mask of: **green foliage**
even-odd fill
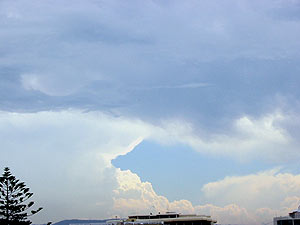
[[[27,218],[39,212],[42,208],[35,210],[31,210],[31,213],[27,213],[27,210],[34,205],[34,201],[27,201],[32,197],[33,193],[31,193],[29,188],[22,182],[14,176],[11,173],[8,167],[4,168],[4,172],[0,178],[0,225],[26,225],[31,224],[31,221]]]

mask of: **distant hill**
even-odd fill
[[[104,223],[109,219],[103,220],[82,220],[75,219],[71,220],[65,220],[52,224],[53,225],[64,225],[77,224],[81,224],[85,223],[83,224],[96,223]]]

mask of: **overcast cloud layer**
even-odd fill
[[[72,5],[67,1],[1,1],[0,9],[1,23],[1,110],[26,111],[55,110],[63,108],[82,108],[92,110],[104,110],[118,114],[124,114],[150,120],[173,117],[188,117],[196,123],[201,122],[210,127],[216,124],[223,127],[227,121],[243,114],[261,114],[279,108],[288,111],[298,111],[299,83],[299,15],[300,10],[299,1],[190,1],[128,1],[72,1]]]
[[[36,219],[37,223],[66,218],[106,218],[117,215],[124,216],[130,213],[148,212],[155,205],[155,210],[208,213],[223,223],[244,223],[251,224],[269,221],[276,214],[285,214],[299,203],[299,171],[282,171],[280,167],[243,176],[230,176],[206,183],[200,191],[205,204],[193,205],[190,198],[172,202],[155,192],[150,181],[142,182],[138,174],[116,168],[110,162],[119,155],[124,155],[143,140],[150,140],[165,145],[186,144],[199,153],[242,161],[260,160],[269,163],[296,165],[299,161],[300,106],[299,102],[300,66],[300,2],[296,0],[286,0],[172,1],[75,0],[71,2],[66,0],[0,0],[0,115],[1,165],[10,167],[34,188],[38,203],[46,208]],[[82,193],[83,188],[90,191]]]

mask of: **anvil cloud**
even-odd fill
[[[299,182],[299,156],[300,106],[299,102],[300,66],[300,2],[296,0],[268,0],[190,1],[84,0],[31,0],[0,0],[0,112],[1,165],[11,167],[12,171],[25,180],[35,190],[37,202],[45,206],[43,212],[35,218],[37,222],[67,218],[103,218],[135,212],[147,212],[154,209],[164,211],[171,209],[184,212],[210,213],[221,222],[228,223],[235,221],[251,224],[270,221],[274,215],[287,212],[299,203],[299,193],[295,188]],[[170,200],[171,196],[162,195],[158,186],[167,187],[168,181],[157,184],[155,180],[144,180],[143,175],[152,172],[142,168],[138,174],[115,166],[111,161],[127,155],[142,141],[157,142],[161,147],[186,145],[213,164],[216,159],[237,161],[242,166],[250,163],[254,165],[263,164],[265,169],[242,174],[237,170],[225,176],[210,180],[200,188],[196,200],[184,195],[188,187],[183,176],[181,184],[174,187],[180,197]],[[244,192],[251,192],[253,197],[249,205],[245,204]],[[177,158],[178,165],[190,163]],[[216,165],[215,172],[222,169],[222,165]],[[195,187],[199,182],[200,178],[195,178]],[[157,176],[163,176],[164,168]],[[272,187],[273,192],[267,192]]]

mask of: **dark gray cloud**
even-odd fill
[[[68,108],[109,111],[117,115],[137,117],[155,122],[165,118],[181,117],[203,126],[215,128],[224,126],[229,121],[244,114],[257,115],[279,109],[296,111],[300,92],[297,87],[299,83],[299,38],[300,32],[299,19],[296,15],[299,10],[299,1],[227,1],[226,4],[218,1],[171,1],[151,1],[145,2],[131,1],[126,3],[119,1],[75,1],[71,4],[67,1],[19,1],[1,1],[0,68],[0,109],[10,111],[25,111],[58,110]]]

